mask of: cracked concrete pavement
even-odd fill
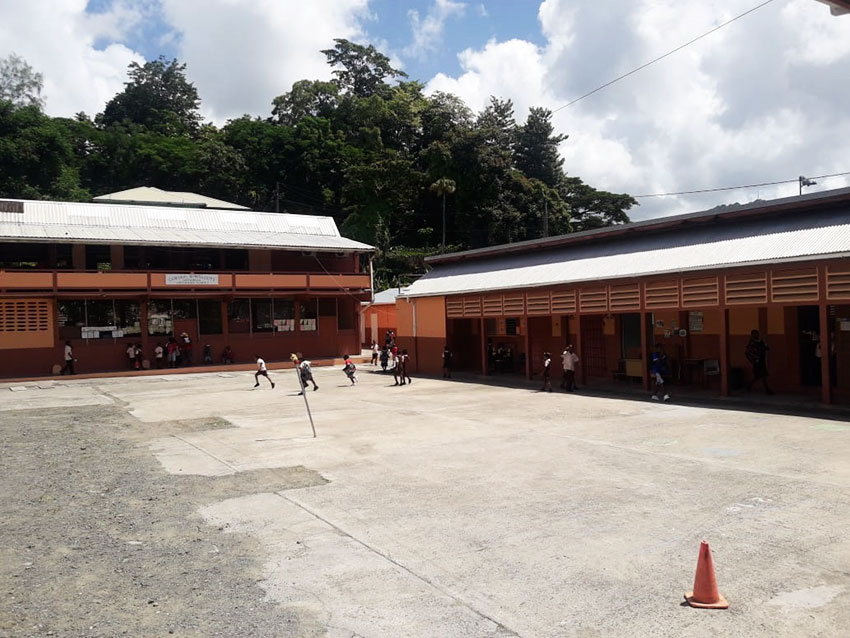
[[[213,494],[195,509],[215,536],[250,539],[264,600],[303,620],[299,634],[286,627],[268,635],[492,637],[619,636],[833,636],[850,621],[850,547],[846,532],[850,494],[850,425],[838,421],[560,394],[420,378],[407,387],[392,387],[392,379],[362,366],[358,385],[351,387],[339,369],[315,369],[320,390],[308,394],[319,437],[313,438],[293,372],[271,373],[279,387],[254,389],[252,374],[206,374],[29,384],[0,385],[0,411],[78,410],[86,406],[111,406],[129,413],[133,435],[167,480],[202,476],[211,480],[300,467],[323,479],[275,490],[256,481],[236,494]],[[721,592],[732,602],[727,612],[709,612],[680,606],[683,592],[690,589],[701,539],[711,542]],[[216,427],[177,427],[216,418]]]

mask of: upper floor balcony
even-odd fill
[[[58,294],[79,293],[134,293],[151,296],[209,293],[221,294],[270,293],[277,292],[324,295],[336,293],[365,294],[370,291],[370,275],[365,273],[339,272],[308,273],[302,272],[277,272],[191,271],[175,272],[122,270],[118,271],[37,270],[0,270],[0,292],[7,294],[24,293]]]

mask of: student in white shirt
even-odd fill
[[[560,387],[565,389],[566,391],[571,392],[577,389],[575,382],[575,377],[576,365],[579,361],[579,357],[575,354],[573,345],[567,345],[565,349],[562,353],[563,375],[562,381]]]
[[[259,356],[255,355],[257,365],[258,369],[255,373],[255,383],[254,388],[259,387],[259,376],[263,376],[269,380],[272,390],[275,386],[274,382],[269,378],[267,369],[265,361],[261,358]]]
[[[60,374],[64,375],[67,370],[72,376],[75,372],[74,367],[74,363],[76,360],[73,355],[73,351],[70,339],[65,342],[64,351],[64,365],[61,370]]]
[[[154,350],[155,356],[155,360],[156,368],[160,370],[163,366],[164,358],[164,349],[161,343],[158,343]]]

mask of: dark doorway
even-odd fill
[[[606,361],[606,352],[603,331],[603,316],[581,316],[581,356],[585,373],[588,377],[607,378],[609,373]]]
[[[815,306],[799,306],[798,311],[798,332],[800,375],[801,384],[805,386],[820,386],[822,377],[819,341],[819,308]]]

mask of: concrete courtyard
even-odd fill
[[[228,577],[256,586],[256,606],[285,613],[293,624],[249,631],[224,620],[213,631],[201,624],[173,630],[175,635],[380,637],[821,636],[845,635],[850,616],[850,426],[842,421],[602,398],[418,378],[410,386],[392,387],[393,379],[360,366],[360,382],[352,388],[338,368],[314,370],[320,390],[308,394],[318,436],[313,437],[293,371],[271,372],[276,389],[245,372],[0,384],[0,421],[5,439],[37,422],[50,433],[50,418],[110,410],[129,415],[123,425],[89,424],[100,436],[128,441],[140,460],[139,480],[150,475],[166,491],[193,480],[198,489],[192,510],[178,517],[215,547],[215,558]],[[732,604],[726,611],[697,610],[680,604],[692,586],[700,540],[711,543],[720,591]],[[3,585],[14,581],[20,555],[3,553]],[[2,516],[27,514],[11,494],[4,494]],[[4,460],[5,474],[18,472],[23,454]],[[96,631],[66,622],[73,635],[101,635]],[[238,479],[246,482],[235,493],[215,488]],[[237,555],[228,556],[229,541],[243,543]],[[174,598],[172,613],[179,616],[181,605]]]

